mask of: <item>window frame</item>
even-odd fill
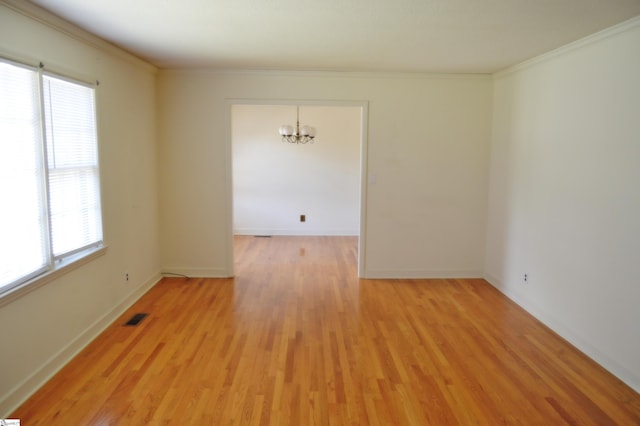
[[[39,125],[41,152],[39,160],[43,175],[44,206],[46,222],[45,229],[40,228],[46,238],[46,264],[42,267],[27,274],[6,285],[0,287],[0,307],[5,305],[81,266],[105,254],[107,250],[104,232],[103,182],[101,170],[101,156],[100,129],[98,115],[99,81],[91,82],[86,79],[76,77],[67,72],[59,72],[44,66],[41,62],[34,66],[27,61],[15,60],[0,54],[0,61],[9,65],[25,69],[36,73],[40,114]],[[100,236],[99,240],[73,250],[60,256],[56,256],[53,251],[51,221],[51,211],[49,182],[51,177],[50,169],[47,163],[47,149],[44,90],[44,76],[87,88],[93,90],[93,123],[95,127],[95,137],[97,188],[99,192],[97,199],[99,206],[97,210],[100,215],[99,228]]]

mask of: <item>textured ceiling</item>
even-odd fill
[[[487,73],[497,71],[639,15],[640,0],[33,0],[34,3],[162,68],[205,68],[359,71]]]

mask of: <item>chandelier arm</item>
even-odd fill
[[[299,121],[299,104],[296,107],[296,123],[295,130],[292,131],[292,134],[287,134],[292,127],[285,125],[280,128],[280,133],[282,137],[282,141],[290,143],[302,144],[313,143],[315,138],[315,129],[308,126],[303,126],[304,134],[301,134],[300,126]]]

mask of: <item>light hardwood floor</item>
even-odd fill
[[[578,425],[640,425],[640,396],[534,319],[481,279],[413,280],[360,280],[356,279],[357,239],[349,237],[236,237],[236,279],[164,279],[12,415],[27,425],[223,425],[227,424],[318,425],[428,425],[470,424]],[[121,326],[134,312],[150,313],[138,327]]]

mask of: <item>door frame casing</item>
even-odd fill
[[[232,106],[237,105],[249,105],[330,106],[342,107],[349,106],[361,108],[360,175],[360,217],[358,241],[358,277],[362,278],[366,277],[366,221],[367,177],[368,113],[368,101],[328,100],[254,99],[226,99],[226,129],[225,142],[226,168],[225,172],[226,186],[225,196],[226,206],[226,250],[226,276],[235,277],[234,268],[233,197],[233,151],[232,128]]]

